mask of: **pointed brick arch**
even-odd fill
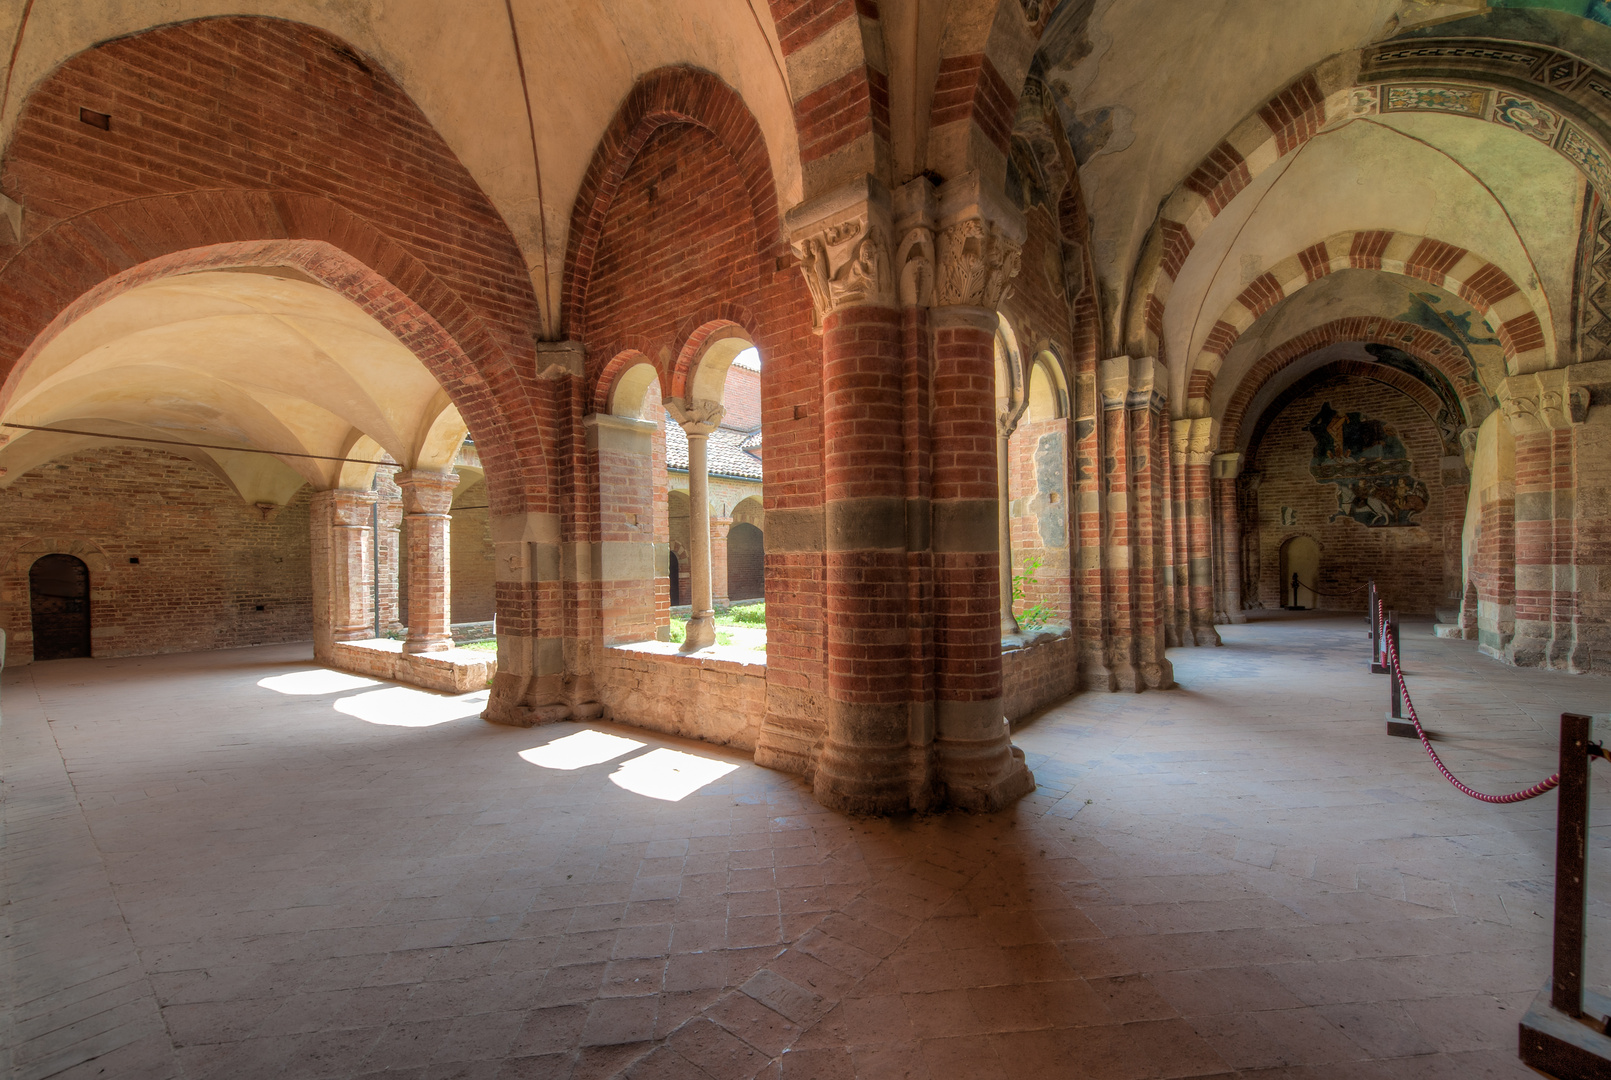
[[[1263,386],[1281,371],[1305,357],[1328,346],[1346,343],[1372,343],[1388,345],[1410,354],[1448,377],[1457,388],[1461,385],[1452,372],[1456,365],[1469,369],[1462,354],[1444,337],[1416,325],[1378,317],[1358,317],[1336,320],[1302,333],[1267,352],[1245,373],[1229,401],[1219,424],[1219,452],[1235,451],[1248,409]],[[1388,368],[1357,361],[1359,372],[1409,392],[1407,386],[1400,386]],[[1469,413],[1473,403],[1470,397],[1463,398]],[[1436,416],[1436,409],[1429,408],[1429,415]],[[1469,423],[1473,418],[1470,414],[1462,419]],[[1420,384],[1404,375],[1401,379]]]
[[[1362,230],[1336,234],[1280,261],[1244,289],[1219,315],[1193,360],[1187,386],[1187,398],[1207,401],[1227,354],[1257,319],[1283,300],[1323,277],[1342,269],[1370,269],[1405,276],[1454,292],[1471,304],[1496,331],[1509,364],[1528,370],[1550,366],[1550,350],[1537,309],[1507,273],[1494,263],[1463,248],[1430,238],[1381,230]],[[1467,359],[1439,336],[1421,330],[1423,335],[1448,347],[1421,346],[1440,359],[1433,361],[1449,377],[1464,399],[1481,392]]]

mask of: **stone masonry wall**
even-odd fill
[[[118,446],[81,453],[34,468],[0,493],[0,620],[8,634],[7,664],[27,663],[33,658],[27,569],[15,552],[37,538],[51,538],[62,551],[70,545],[89,545],[105,555],[106,571],[91,573],[92,655],[108,657],[191,651],[304,640],[311,637],[311,574],[309,550],[309,488],[302,488],[287,507],[267,515],[246,503],[214,476],[186,459],[152,449]]]

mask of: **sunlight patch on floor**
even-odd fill
[[[449,696],[402,686],[393,686],[340,699],[333,705],[337,711],[372,724],[403,727],[428,727],[479,715],[485,708],[490,692],[484,690],[456,696]]]
[[[317,668],[266,677],[258,681],[257,686],[288,695],[319,695],[345,692],[362,688],[380,685],[379,680],[326,668]]]
[[[627,738],[589,729],[556,739],[545,745],[520,751],[519,755],[522,759],[545,768],[569,771],[606,762],[643,747],[644,743]]]
[[[737,764],[665,748],[661,748],[622,763],[609,778],[611,782],[626,790],[655,799],[676,802],[737,769]]]

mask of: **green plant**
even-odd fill
[[[725,614],[725,620],[739,625],[764,626],[766,621],[765,612],[765,602],[758,604],[751,604],[731,607]]]
[[[1025,586],[1036,582],[1036,572],[1042,564],[1042,560],[1032,556],[1023,562],[1021,572],[1012,576],[1012,597],[1015,602],[1026,599]],[[1036,629],[1045,625],[1055,613],[1049,606],[1038,603],[1024,607],[1017,617],[1020,626],[1025,629]]]
[[[686,619],[674,619],[670,620],[669,629],[669,640],[673,643],[682,644],[686,639]]]

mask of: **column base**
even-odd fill
[[[1194,645],[1200,647],[1217,647],[1223,644],[1222,640],[1212,624],[1193,627],[1191,640]]]
[[[451,635],[432,635],[420,638],[411,637],[405,640],[403,647],[404,653],[417,654],[444,651],[456,647]]]
[[[685,640],[679,651],[685,653],[695,651],[715,644],[714,616],[711,611],[692,616],[685,625]]]
[[[976,812],[991,812],[1002,809],[1035,789],[1033,773],[1026,767],[1022,751],[1011,744],[1000,699],[970,702],[944,701],[937,703],[936,717],[939,736],[934,746],[936,774],[945,802],[951,807]]]

